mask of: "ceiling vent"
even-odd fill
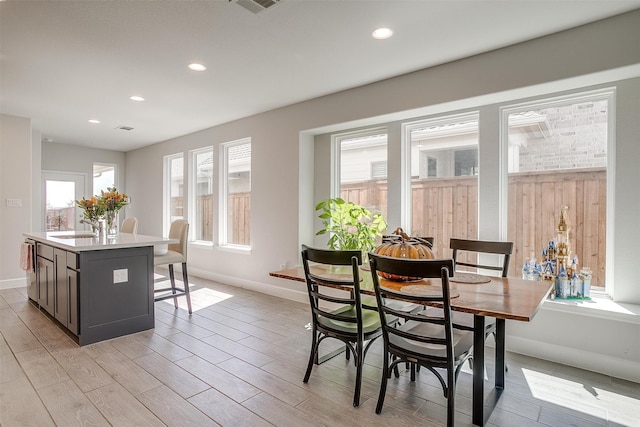
[[[232,1],[236,3],[240,6],[246,9],[255,14],[257,14],[270,8],[277,4],[282,0],[229,0],[230,2]]]
[[[130,131],[134,129],[134,128],[129,126],[123,125],[122,125],[115,128],[117,130],[121,130]]]

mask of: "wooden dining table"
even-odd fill
[[[505,326],[505,320],[531,322],[552,289],[552,281],[530,281],[515,277],[505,278],[458,272],[454,275],[450,284],[452,289],[451,310],[473,314],[474,322],[472,417],[473,425],[484,425],[494,409],[505,386]],[[488,317],[496,318],[495,377],[494,387],[485,397],[485,327]],[[412,293],[422,290],[426,294],[436,291],[439,286],[439,279],[416,282],[402,282],[380,279],[381,286],[403,292],[403,287]],[[270,276],[300,282],[305,282],[304,268],[295,268],[269,272]],[[361,278],[361,294],[375,295],[371,275],[366,267],[362,267]],[[330,267],[317,265],[312,267],[312,271],[319,275],[325,274],[330,275],[341,274]]]

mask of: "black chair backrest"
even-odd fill
[[[450,259],[434,259],[422,260],[402,258],[393,258],[369,253],[369,262],[383,329],[384,342],[389,342],[389,337],[394,335],[410,340],[443,347],[443,355],[453,364],[453,330],[451,318],[449,277],[454,268],[454,261]],[[418,277],[427,279],[432,278],[441,278],[441,292],[425,296],[398,291],[384,287],[383,279],[378,276],[378,272],[382,272],[400,276]],[[435,328],[441,332],[433,335],[417,334],[396,327],[386,321],[388,316],[396,317],[411,321],[444,325],[444,335],[441,329]],[[402,300],[424,305],[431,304],[441,305],[444,310],[434,310],[431,315],[429,311],[418,314],[395,309],[387,305],[387,300]],[[413,285],[413,281],[406,284]]]
[[[314,323],[318,324],[318,316],[349,323],[358,323],[358,333],[362,333],[362,321],[359,267],[362,263],[362,252],[358,250],[328,250],[312,248],[302,245],[302,257],[307,287]],[[350,305],[356,307],[356,318],[335,313],[331,308],[321,307],[321,301],[345,305]],[[337,274],[331,271],[325,266],[352,266]],[[323,264],[324,268],[315,271],[310,263]],[[342,289],[344,296],[337,296],[336,288]],[[351,290],[344,291],[345,287]],[[329,291],[330,287],[334,289]]]
[[[453,251],[453,259],[457,266],[463,266],[489,270],[500,271],[503,277],[507,277],[511,255],[513,250],[513,242],[487,241],[478,240],[458,239],[452,238],[450,241],[450,247]],[[482,264],[478,262],[472,262],[468,260],[460,261],[460,251],[476,252],[476,258],[478,253],[486,253],[503,255],[503,265],[499,266]]]

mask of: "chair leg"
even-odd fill
[[[380,389],[379,395],[375,412],[380,415],[382,409],[385,397],[388,378],[390,376],[389,367],[389,363],[390,357],[388,353],[385,348],[383,359],[384,362],[383,367],[383,371],[381,380]]]
[[[455,411],[455,392],[456,386],[455,379],[453,379],[453,372],[447,372],[448,377],[447,398],[447,427],[454,427]]]
[[[356,353],[355,357],[356,361],[356,382],[354,394],[353,406],[358,408],[360,398],[362,378],[362,374],[364,353],[363,342],[359,340],[356,344]]]
[[[184,284],[185,294],[187,300],[188,310],[189,314],[192,314],[192,307],[191,303],[189,285],[188,280],[187,269],[187,265],[186,263],[182,263],[183,280]]]
[[[395,378],[399,378],[400,374],[399,373],[398,364],[395,364],[393,370],[395,377]],[[390,356],[391,358],[391,362],[394,362],[396,358],[395,356]],[[389,373],[389,378],[390,376],[390,371]]]
[[[310,376],[314,362],[317,363],[318,342],[318,338],[315,326],[314,325],[312,333],[312,337],[311,350],[307,368],[303,381],[305,383],[307,383],[310,377]]]
[[[172,293],[174,296],[174,303],[175,309],[178,309],[178,305],[176,293],[175,279],[174,270],[173,264],[169,264],[168,267],[169,267],[170,279]]]

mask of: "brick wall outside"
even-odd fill
[[[535,110],[540,114],[546,115],[550,128],[548,138],[529,138],[527,145],[520,148],[520,172],[574,168],[606,167],[607,146],[607,101],[588,101],[564,106],[556,106]]]

